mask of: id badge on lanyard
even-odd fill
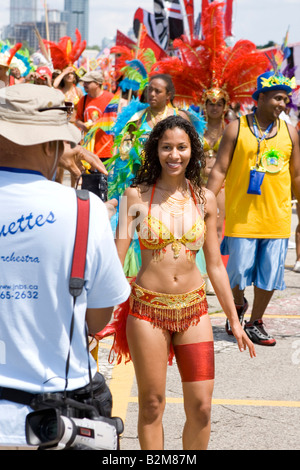
[[[257,153],[257,157],[255,166],[251,168],[250,173],[250,177],[248,189],[247,194],[261,195],[261,188],[264,178],[266,170],[259,164],[260,162],[259,158],[261,142],[266,138],[273,128],[274,122],[271,123],[261,137],[259,137],[258,128],[256,122],[256,118],[254,114],[253,127],[254,131],[258,144]]]

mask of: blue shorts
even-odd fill
[[[238,286],[240,290],[244,290],[246,286],[254,285],[261,289],[268,291],[285,289],[284,274],[284,268],[288,245],[288,239],[258,239],[246,238],[224,237],[221,246],[221,251],[222,255],[229,255],[227,266],[227,272],[229,277],[231,288]]]

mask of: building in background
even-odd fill
[[[37,51],[39,48],[39,44],[38,39],[35,32],[35,27],[40,34],[42,38],[46,39],[47,37],[46,25],[44,21],[40,21],[42,22],[30,23],[31,22],[17,24],[10,28],[10,34],[9,39],[13,42],[20,42],[26,45],[34,51]],[[49,34],[49,38],[53,41],[58,42],[61,37],[66,36],[67,28],[67,24],[64,22],[49,22],[48,26]]]
[[[10,26],[12,27],[17,24],[28,22],[35,22],[38,20],[37,7],[37,0],[26,0],[26,3],[22,0],[10,0]]]
[[[88,42],[89,32],[89,0],[64,0],[64,11],[48,9],[48,28],[49,34],[48,38],[46,28],[44,2],[40,0],[10,0],[10,5],[9,9],[10,15],[10,24],[2,28],[1,35],[2,40],[8,40],[13,43],[20,42],[25,43],[25,46],[34,50],[38,49],[38,41],[35,32],[35,28],[37,28],[42,38],[57,42],[64,36],[68,36],[76,40],[75,32],[76,28],[81,32],[82,39]]]
[[[86,40],[88,43],[89,35],[89,0],[65,0],[64,5],[64,11],[62,14],[62,21],[65,21],[67,24],[67,35],[74,40],[76,39],[75,34],[75,30],[77,29],[81,32],[82,40]]]

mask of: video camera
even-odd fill
[[[119,450],[119,437],[123,430],[123,423],[121,418],[114,418],[101,416],[95,406],[85,403],[79,402],[70,398],[66,398],[63,393],[50,393],[46,394],[38,395],[38,401],[32,406],[38,410],[28,414],[26,420],[26,440],[29,445],[37,446],[41,450],[66,450],[70,449],[79,450]]]

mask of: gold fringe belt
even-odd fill
[[[200,317],[208,313],[208,308],[205,290],[205,283],[199,288],[193,291],[181,294],[168,294],[149,291],[139,286],[133,282],[131,286],[132,288],[131,295],[129,300],[130,304],[130,314],[141,319],[151,322],[154,326],[171,331],[179,332],[185,330],[189,327],[199,323]]]

